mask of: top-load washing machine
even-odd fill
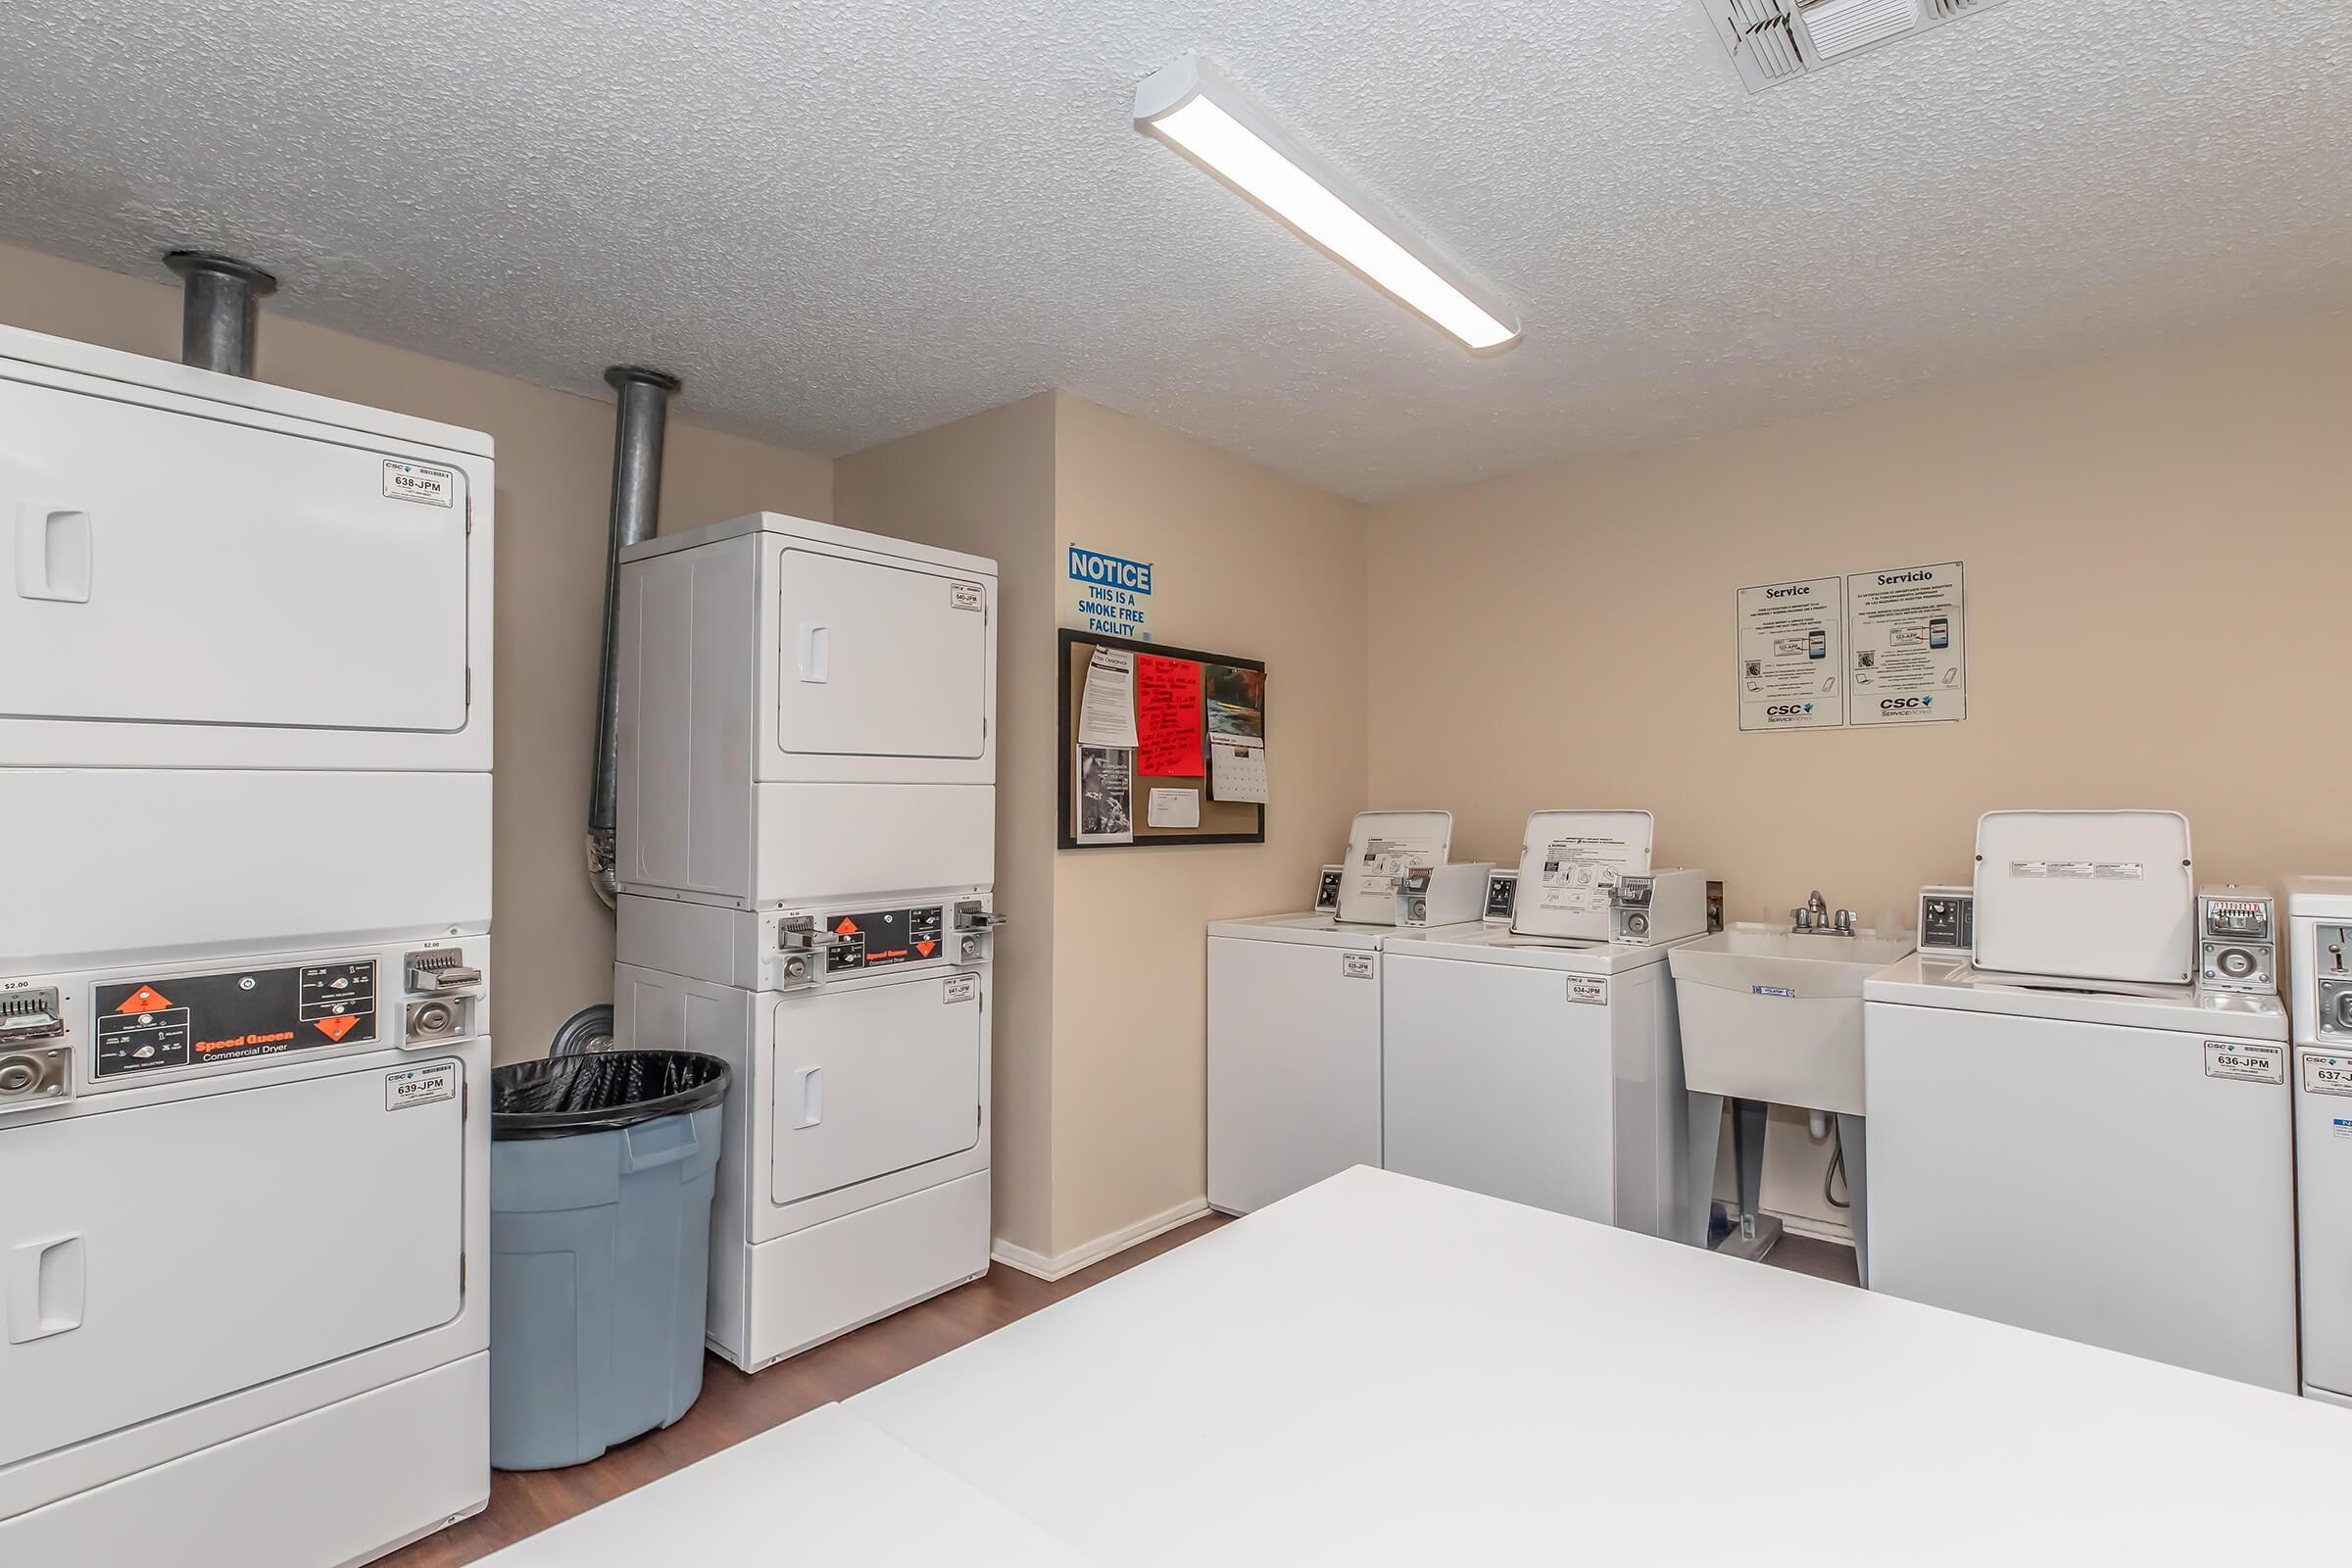
[[[2352,876],[2293,877],[2285,882],[2289,943],[2286,970],[2292,991],[2302,1377],[2305,1396],[2352,1407]]]
[[[708,1052],[733,1066],[714,1201],[708,1342],[732,1363],[752,1371],[977,1276],[987,1269],[990,1241],[990,982],[997,916],[993,905],[996,564],[984,559],[780,515],[760,514],[630,547],[620,566],[615,1039],[624,1046]]]
[[[1675,998],[1665,959],[1671,945],[1609,941],[1616,883],[1651,870],[1653,818],[1645,811],[1554,810],[1530,816],[1518,870],[1516,911],[1508,925],[1399,932],[1386,940],[1381,994],[1383,1158],[1391,1170],[1693,1245],[1704,1243],[1707,1194],[1692,1192],[1689,1097],[1685,1093]]]
[[[488,1498],[487,1250],[493,451],[486,435],[204,370],[0,327],[0,839],[6,843],[0,944],[0,1563],[170,1563],[190,1568],[364,1562],[482,1507]]]
[[[1978,826],[1974,943],[1968,962],[1915,954],[1865,982],[1865,1091],[1871,1137],[1869,1233],[1874,1290],[2273,1388],[2296,1389],[2296,1277],[2287,1013],[2275,996],[2200,991],[2197,901],[2186,820],[2174,812],[1991,812]]]
[[[1248,1212],[1356,1164],[1382,1164],[1381,974],[1384,940],[1400,929],[1480,928],[1494,867],[1490,862],[1450,863],[1452,817],[1446,811],[1371,811],[1354,817],[1345,861],[1325,870],[1312,912],[1212,922],[1207,931],[1207,1199],[1226,1213]]]

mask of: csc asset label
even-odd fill
[[[2243,1042],[2206,1040],[2204,1044],[2206,1076],[2213,1078],[2284,1086],[2286,1080],[2285,1047],[2254,1044]]]

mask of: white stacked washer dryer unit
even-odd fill
[[[708,1052],[733,1066],[713,1220],[709,1343],[734,1364],[752,1371],[984,1273],[990,1250],[990,973],[994,937],[996,564],[987,560],[765,513],[629,548],[620,564],[616,1045]]]
[[[2176,813],[2139,811],[1991,812],[1979,823],[1971,959],[1913,955],[1865,981],[1865,1090],[1869,1122],[1871,1289],[2286,1392],[2297,1388],[2295,1239],[2287,1014],[2276,996],[2199,991],[2200,945],[2187,821]]]
[[[1372,811],[1355,816],[1344,863],[1324,869],[1314,912],[1211,922],[1207,930],[1206,1176],[1208,1203],[1226,1213],[1247,1213],[1356,1164],[1379,1166],[1383,1160],[1381,956],[1387,938],[1401,927],[1480,931],[1494,867],[1490,862],[1450,863],[1452,816],[1446,811]]]
[[[1654,822],[1647,811],[1553,810],[1530,815],[1518,869],[1515,912],[1509,924],[1396,933],[1384,942],[1386,970],[1381,982],[1383,1158],[1390,1170],[1692,1245],[1704,1243],[1707,1194],[1694,1195],[1690,1164],[1691,1105],[1684,1083],[1675,993],[1665,961],[1671,944],[1611,942],[1612,906],[1620,878],[1650,872]],[[1704,935],[1704,914],[1676,941]]]
[[[181,367],[0,328],[0,806],[7,888],[0,913],[0,1563],[306,1568],[365,1562],[484,1506],[487,1498],[487,961],[491,884],[492,446],[487,436]]]
[[[2295,1056],[2297,1196],[2303,1393],[2311,1397],[2352,1408],[2352,876],[2290,877],[2285,883],[2289,943],[2286,966],[2292,997]]]

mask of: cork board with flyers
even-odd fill
[[[1069,629],[1059,631],[1057,843],[1065,850],[1142,845],[1264,843],[1267,805],[1265,666],[1262,662]]]

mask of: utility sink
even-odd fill
[[[1670,950],[1669,960],[1676,986],[1687,1086],[1690,1091],[1854,1115],[1864,1114],[1863,982],[1869,975],[1916,951],[1913,939],[1800,933],[1760,925],[1735,925],[1727,930]]]

